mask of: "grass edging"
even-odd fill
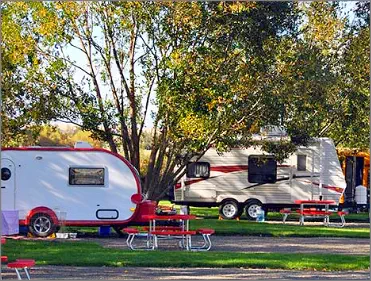
[[[68,241],[24,241],[20,240],[14,241],[8,239],[6,244],[2,248],[2,254],[6,254],[10,261],[20,258],[30,258],[35,259],[38,265],[92,266],[132,267],[195,267],[234,268],[238,267],[249,268],[262,268],[296,270],[324,270],[328,271],[347,270],[365,270],[369,268],[369,263],[370,257],[365,255],[310,254],[294,253],[247,253],[225,252],[202,252],[170,251],[134,251],[105,248],[96,243],[90,242]]]

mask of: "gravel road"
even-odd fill
[[[226,268],[147,268],[125,267],[116,268],[110,267],[77,267],[55,266],[38,266],[31,270],[31,279],[45,279],[49,280],[58,279],[65,279],[70,280],[74,279],[95,280],[131,280],[136,279],[159,280],[196,280],[230,279],[237,280],[273,280],[277,279],[292,280],[370,280],[370,271],[336,271],[332,272],[320,271],[300,271],[282,270],[260,269]],[[15,272],[6,269],[2,271],[2,276],[3,280],[16,278]]]
[[[212,236],[212,251],[232,251],[236,252],[277,253],[327,253],[351,255],[366,255],[370,253],[370,239],[344,238],[307,238],[291,237],[287,238],[269,237],[229,236]],[[96,242],[105,247],[127,249],[126,240],[123,238],[85,238],[84,241]],[[159,243],[159,248],[166,250],[172,250],[176,249],[176,241],[172,240],[166,241],[162,239]],[[143,237],[135,240],[139,246],[144,245],[145,240]],[[193,244],[198,242],[196,238],[192,238]]]

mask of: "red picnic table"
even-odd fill
[[[304,219],[307,217],[319,217],[324,218],[324,225],[326,226],[330,226],[329,216],[334,212],[329,210],[329,206],[332,205],[336,205],[336,202],[333,200],[296,200],[295,203],[300,205],[300,210],[297,211],[300,215],[300,220],[299,218],[300,225],[304,225]],[[344,226],[345,222],[344,216],[346,213],[342,211],[337,212],[340,217],[342,222],[339,226]],[[309,206],[313,208],[305,208],[305,206]],[[335,224],[331,224],[331,226],[335,226]]]
[[[159,215],[153,214],[151,215],[143,215],[143,219],[148,220],[149,222],[149,227],[143,227],[147,232],[147,247],[144,249],[149,249],[153,250],[158,248],[158,239],[181,239],[180,244],[181,248],[188,250],[199,251],[208,251],[211,247],[211,243],[210,236],[216,232],[212,229],[207,229],[189,230],[189,221],[197,218],[193,215],[180,214],[168,215]],[[137,249],[132,244],[135,237],[139,234],[139,230],[134,228],[126,228],[122,230],[128,233],[127,244],[129,248],[133,250]],[[191,241],[191,237],[197,233],[201,234],[203,239],[203,244],[200,246],[192,246]],[[165,226],[156,224],[159,221],[178,221],[181,223],[180,226]]]
[[[189,230],[189,221],[197,218],[195,215],[178,214],[172,215],[158,215],[155,214],[151,215],[144,215],[143,218],[149,220],[149,242],[152,246],[153,250],[158,248],[158,237],[175,238],[182,238],[182,245],[185,249],[190,250],[191,248],[191,236],[196,234],[196,231]],[[175,220],[181,222],[181,226],[177,228],[177,227],[170,228],[158,226],[156,226],[156,221],[171,221]]]

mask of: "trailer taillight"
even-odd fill
[[[176,183],[175,185],[175,189],[177,189],[181,188],[181,183]]]

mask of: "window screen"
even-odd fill
[[[297,155],[297,171],[306,171],[306,155]]]
[[[69,184],[72,185],[87,185],[104,186],[104,168],[70,168],[69,171]]]
[[[261,155],[251,155],[248,159],[248,181],[251,183],[275,183],[277,178],[277,163],[273,156]]]
[[[207,162],[195,162],[193,163],[188,163],[187,166],[187,177],[190,178],[208,178],[210,175],[210,164]]]

